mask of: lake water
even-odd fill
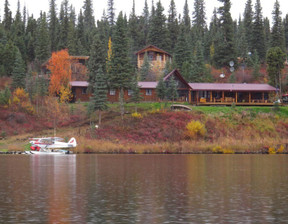
[[[288,155],[282,155],[65,155],[61,156],[17,155],[1,155],[0,160],[0,223],[142,223],[152,224],[173,223],[288,223]]]

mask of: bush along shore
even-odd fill
[[[122,120],[120,113],[112,109],[102,114],[102,123],[98,127],[96,119],[94,122],[81,120],[77,122],[58,129],[57,133],[62,137],[76,137],[78,144],[77,148],[73,149],[73,153],[120,153],[143,154],[155,153],[168,154],[197,154],[201,153],[226,154],[288,154],[288,107],[272,108],[262,107],[191,107],[193,111],[173,111],[154,106],[139,108],[138,112],[134,112],[134,107],[127,107],[127,112]],[[25,137],[13,136],[6,139],[4,143],[0,143],[0,152],[5,153],[18,152],[20,145],[24,152],[24,145],[29,140]],[[48,136],[53,134],[51,128],[42,130],[41,136]],[[30,137],[39,137],[30,134]]]

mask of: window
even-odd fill
[[[149,52],[148,55],[148,59],[149,61],[153,61],[154,57],[154,56],[153,52]]]
[[[117,95],[116,94],[116,90],[115,89],[111,89],[109,93],[111,96]]]
[[[162,61],[162,55],[157,55],[157,61]]]
[[[87,88],[82,88],[82,94],[87,94]]]
[[[151,96],[152,94],[152,89],[146,89],[146,94],[147,96]]]
[[[133,90],[129,89],[128,90],[128,96],[131,96],[133,94]]]

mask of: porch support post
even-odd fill
[[[190,88],[188,92],[189,92],[188,98],[188,102],[191,103],[191,91]]]
[[[251,103],[251,92],[249,92],[249,103]]]
[[[212,91],[210,91],[210,102],[212,102]]]
[[[222,91],[222,100],[224,103],[224,91]]]
[[[199,91],[196,91],[196,103],[198,106],[199,98]]]
[[[236,103],[238,103],[238,92],[236,92]]]
[[[140,62],[140,54],[137,55],[137,60],[138,68],[140,68],[141,67]]]
[[[264,96],[264,92],[262,92],[262,100],[263,104],[265,101]]]

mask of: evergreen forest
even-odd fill
[[[107,9],[103,11],[102,19],[96,21],[93,9],[93,1],[85,0],[80,11],[76,12],[74,7],[67,0],[63,0],[60,6],[56,4],[56,0],[49,0],[49,11],[45,12],[41,11],[39,15],[29,15],[29,9],[20,6],[19,0],[17,10],[14,15],[9,7],[9,0],[4,0],[4,14],[0,21],[0,77],[11,77],[13,81],[12,88],[27,87],[28,78],[41,71],[41,65],[51,57],[52,52],[68,49],[69,55],[90,56],[88,67],[89,72],[88,76],[92,89],[97,79],[96,74],[100,73],[108,80],[107,85],[121,90],[128,87],[133,79],[133,74],[138,74],[139,80],[145,80],[145,74],[149,74],[149,63],[136,71],[137,59],[135,53],[148,45],[153,45],[170,53],[173,57],[173,62],[166,65],[163,76],[175,68],[179,69],[184,78],[189,82],[212,82],[216,80],[211,74],[213,70],[219,71],[219,74],[228,71],[229,75],[229,82],[237,82],[233,70],[250,69],[254,82],[268,82],[274,86],[279,86],[282,81],[283,88],[287,88],[287,79],[282,76],[288,45],[288,15],[282,15],[280,3],[276,0],[273,9],[271,9],[272,21],[263,17],[261,0],[256,0],[254,5],[251,0],[243,2],[244,13],[237,20],[233,20],[230,13],[231,5],[231,0],[218,0],[221,4],[220,8],[215,8],[211,20],[207,18],[204,0],[188,1],[186,0],[182,9],[176,9],[175,0],[171,0],[169,9],[164,9],[160,0],[148,7],[147,0],[143,1],[143,12],[139,15],[135,14],[135,0],[129,15],[122,12],[115,14],[114,0],[107,0]],[[261,72],[263,65],[268,73],[266,80]]]

